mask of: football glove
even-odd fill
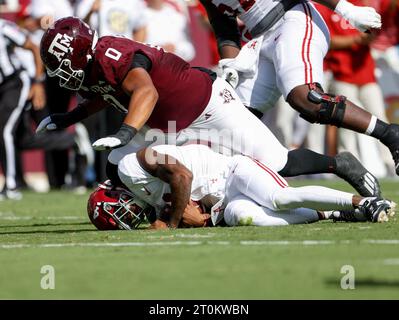
[[[40,132],[50,131],[58,129],[64,129],[86,118],[87,118],[88,114],[86,108],[79,104],[76,108],[69,112],[65,113],[61,113],[53,114],[43,119],[39,124],[36,130],[36,133],[42,133]]]
[[[223,68],[223,69],[221,77],[229,83],[234,89],[236,88],[238,84],[239,78],[238,72],[235,69],[228,67]]]
[[[371,29],[381,29],[381,17],[374,8],[362,6],[356,6],[350,3],[345,0],[340,0],[335,8],[335,12],[341,16],[345,19],[354,27],[361,32],[365,32]]]
[[[119,148],[126,145],[127,144],[131,141],[137,132],[137,129],[126,124],[122,124],[121,128],[120,129],[116,134],[103,138],[101,138],[96,141],[92,144],[93,148],[97,151],[109,150]]]
[[[36,132],[37,133],[41,133],[46,131],[50,131],[58,129],[63,129],[69,126],[69,124],[67,123],[65,114],[54,114],[50,116],[48,116],[41,121],[37,127]]]

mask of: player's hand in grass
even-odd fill
[[[199,203],[190,200],[190,203],[187,205],[183,215],[182,220],[180,224],[181,227],[205,227],[207,223],[207,219],[208,221],[210,219],[210,215],[206,213],[203,213],[203,211]]]
[[[149,227],[149,229],[154,230],[167,229],[170,227],[165,222],[158,219],[152,223],[151,224]]]

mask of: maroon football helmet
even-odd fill
[[[96,31],[92,29],[84,22],[80,19],[75,17],[67,17],[58,20],[43,35],[40,46],[40,52],[42,60],[50,77],[58,76],[60,79],[60,86],[72,90],[79,90],[83,82],[85,75],[85,69],[92,58],[98,39]]]
[[[108,180],[98,186],[96,190],[90,195],[88,202],[87,209],[88,215],[92,223],[100,230],[113,230],[122,229],[131,230],[137,228],[145,218],[148,215],[153,213],[154,208],[138,198],[129,191],[120,187],[114,187]]]

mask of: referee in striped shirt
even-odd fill
[[[16,139],[15,135],[17,126],[20,119],[27,100],[31,100],[34,108],[37,109],[43,108],[45,104],[45,94],[43,83],[45,76],[43,66],[40,58],[39,49],[17,25],[4,19],[0,19],[0,164],[5,177],[5,183],[3,189],[0,194],[0,200],[7,198],[16,200],[23,197],[16,189],[16,154],[15,143]],[[31,80],[13,51],[16,46],[32,51],[34,57],[36,69],[35,79]]]

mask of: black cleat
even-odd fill
[[[336,171],[336,175],[348,182],[361,196],[368,197],[381,197],[381,191],[379,183],[376,177],[373,176],[360,162],[354,155],[349,152],[341,152],[335,156],[337,166]]]
[[[385,222],[389,221],[389,218],[394,216],[395,214],[396,203],[391,201],[379,198],[373,199],[366,199],[364,203],[359,206],[359,210],[363,212],[366,216],[369,221],[374,222]]]
[[[399,125],[397,124],[389,124],[388,128],[381,139],[380,139],[389,149],[392,155],[392,157],[394,161],[396,174],[399,175]]]
[[[395,166],[395,171],[398,176],[399,174],[399,146],[396,150],[392,151],[391,152],[394,162]]]
[[[331,219],[335,222],[341,221],[344,222],[363,222],[368,221],[368,219],[364,212],[358,209],[353,209],[351,210],[350,210],[333,211],[330,216],[329,219]]]

